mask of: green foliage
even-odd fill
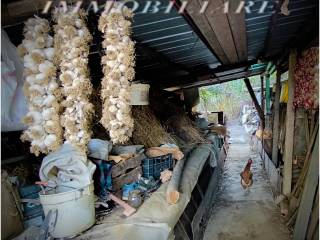
[[[228,117],[230,119],[238,117],[241,109],[242,105],[250,102],[251,100],[248,92],[244,82],[241,78],[240,80],[231,81],[226,83],[199,88],[200,101],[200,105],[198,110],[203,111],[223,111]],[[260,76],[255,76],[250,78],[251,83],[253,88],[260,87]]]

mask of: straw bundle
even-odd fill
[[[210,131],[210,132],[215,133],[219,135],[226,136],[228,133],[227,129],[225,128],[227,127],[221,126],[211,126],[213,127],[209,127]]]
[[[197,128],[185,113],[180,113],[177,115],[172,116],[168,119],[166,124],[170,130],[172,130],[175,134],[176,135],[188,144],[203,143],[207,142],[206,141],[202,136]]]
[[[132,108],[132,112],[135,123],[132,139],[134,144],[143,144],[146,148],[159,146],[159,145],[167,143],[172,143],[176,144],[175,140],[171,137],[169,133],[167,133],[153,113],[148,106],[135,106]]]

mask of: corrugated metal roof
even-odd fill
[[[288,7],[290,14],[287,16],[279,13],[279,10],[274,7],[274,1],[269,0],[266,8],[263,13],[259,13],[259,10],[263,1],[259,0],[254,1],[255,6],[251,7],[252,13],[246,13],[246,30],[247,36],[248,56],[249,60],[259,57],[264,53],[264,57],[271,57],[280,53],[285,47],[289,47],[291,42],[302,36],[299,36],[299,32],[307,22],[313,19],[315,20],[316,15],[315,13],[318,8],[318,4],[317,0],[290,0]],[[247,0],[246,3],[252,2],[252,0]],[[271,24],[272,26],[272,32],[271,29]]]
[[[138,41],[144,44],[162,54],[172,62],[181,64],[189,68],[191,68],[202,65],[207,67],[211,64],[215,64],[219,62],[189,25],[185,19],[173,7],[170,13],[165,13],[165,8],[169,1],[161,1],[165,5],[156,13],[142,13],[137,11],[134,18],[133,30],[134,38]],[[139,2],[141,6],[144,6],[143,1],[141,0]]]
[[[254,0],[254,5],[250,8],[251,12],[246,12],[246,30],[247,36],[248,58],[249,60],[258,58],[259,53],[263,51],[265,44],[265,40],[267,36],[269,29],[270,23],[274,9],[272,0],[269,0],[267,6],[263,12],[259,12],[260,8],[261,8],[264,1]],[[250,0],[247,0],[246,3],[248,5]]]
[[[318,1],[308,0],[290,0],[288,8],[291,14],[287,16],[280,14],[278,14],[274,23],[274,27],[270,37],[270,42],[267,54],[267,56],[272,56],[277,54],[286,47],[290,47],[292,42],[299,38],[303,37],[299,31],[303,30],[304,26],[307,27],[309,21],[316,21],[316,12],[318,8]]]

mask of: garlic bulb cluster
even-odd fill
[[[104,35],[104,40],[102,43],[105,53],[101,60],[103,67],[104,76],[102,80],[102,84],[101,97],[103,102],[103,106],[101,123],[109,132],[110,137],[113,143],[124,143],[128,141],[132,135],[134,124],[131,114],[130,97],[130,83],[133,79],[135,74],[134,67],[135,63],[134,42],[130,39],[131,27],[131,19],[133,15],[132,11],[125,7],[121,8],[119,3],[114,2],[113,7],[107,11],[103,12],[99,20],[99,29]]]
[[[55,151],[62,143],[62,128],[60,124],[60,116],[59,118],[60,107],[59,103],[61,94],[59,86],[56,77],[56,69],[53,63],[55,52],[53,45],[53,39],[49,34],[50,29],[48,20],[37,17],[28,19],[25,23],[24,32],[24,39],[22,43],[18,48],[19,54],[23,57],[25,82],[24,89],[25,95],[28,100],[28,113],[22,120],[28,127],[21,136],[22,141],[31,141],[30,151],[38,156],[41,152],[46,154],[51,151]]]
[[[319,51],[319,47],[313,47],[307,49],[302,52],[302,56],[298,60],[294,69],[295,87],[294,102],[294,106],[298,107],[302,107],[306,109],[318,109],[319,107],[318,91],[319,79],[317,75],[318,73]]]
[[[62,90],[63,100],[62,105],[65,109],[61,119],[62,126],[64,127],[64,135],[66,142],[71,144],[83,151],[86,151],[92,132],[90,128],[92,116],[94,111],[93,106],[89,101],[89,98],[92,92],[92,85],[89,77],[88,62],[88,57],[90,44],[92,37],[85,24],[86,16],[84,10],[74,11],[71,9],[64,13],[63,9],[57,8],[54,12],[54,19],[56,23],[54,27],[55,34],[54,41],[55,48],[57,52],[57,65],[59,65],[60,70],[60,74],[59,78],[63,87]]]

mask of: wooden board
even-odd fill
[[[228,15],[223,12],[224,8],[224,4],[222,0],[216,0],[214,1],[210,1],[210,2],[204,15],[207,17],[208,21],[218,40],[227,57],[231,63],[235,63],[238,62],[238,57],[230,25],[229,24]]]
[[[246,31],[245,16],[245,12],[244,8],[240,13],[235,13],[238,7],[241,3],[241,0],[236,0],[228,1],[224,0],[224,2],[228,2],[229,4],[229,10],[227,14],[227,15],[235,44],[239,62],[243,62],[247,60],[247,40]]]
[[[279,69],[277,70],[276,81],[276,87],[274,105],[274,110],[273,129],[273,136],[272,155],[272,160],[275,165],[277,165],[278,161],[278,148],[280,124],[279,125],[280,107],[280,102],[281,82],[281,73]]]
[[[115,164],[112,168],[112,178],[115,178],[126,173],[127,170],[135,168],[141,165],[141,161],[146,157],[144,154],[139,154],[139,155],[133,158],[131,158],[127,160],[122,161],[117,164]]]
[[[317,188],[316,198],[315,199],[312,212],[310,219],[310,222],[308,228],[307,239],[312,239],[313,236],[317,237],[319,235],[315,235],[317,227],[319,226],[319,188]]]
[[[318,185],[319,173],[318,171],[319,167],[319,138],[318,134],[315,142],[310,164],[305,182],[302,195],[300,206],[298,210],[297,219],[295,224],[293,236],[293,240],[305,239],[307,232],[308,224],[313,204],[316,191]]]
[[[198,1],[199,0],[189,0],[186,9],[188,13],[203,35],[206,39],[217,56],[222,62],[223,64],[227,64],[231,63],[223,49],[220,43],[207,18],[204,14],[200,14],[199,12],[201,8],[201,6]]]
[[[293,103],[294,97],[295,80],[294,79],[294,68],[296,61],[297,54],[296,50],[292,50],[289,57],[289,65],[288,88],[288,98],[286,114],[286,122],[285,143],[284,154],[283,189],[283,195],[289,196],[291,192],[292,178],[292,164],[293,152],[294,130],[294,123],[295,115]]]
[[[128,184],[134,182],[138,180],[138,176],[141,175],[142,175],[142,167],[140,166],[125,174],[120,176],[113,179],[112,178],[112,182],[113,190],[117,191],[121,189],[124,184]]]

